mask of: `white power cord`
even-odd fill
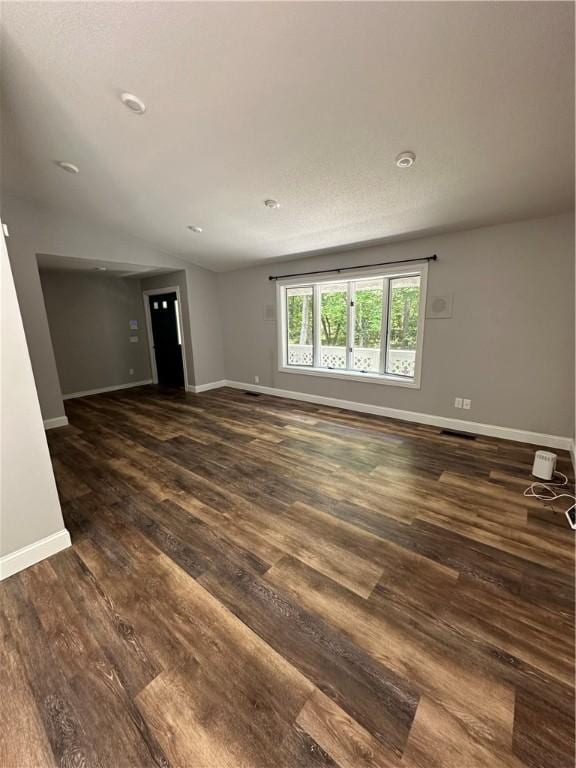
[[[562,498],[567,498],[571,500],[573,504],[564,512],[567,518],[571,527],[576,530],[576,516],[574,512],[576,505],[576,496],[568,493],[557,493],[555,489],[565,488],[569,482],[567,476],[560,472],[554,471],[553,476],[553,480],[547,483],[537,482],[533,482],[524,492],[524,497],[533,497],[550,504]],[[556,482],[552,481],[557,477],[561,479]]]

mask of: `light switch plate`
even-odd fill
[[[462,403],[462,407],[465,409],[470,409],[471,407],[471,399],[463,399]]]
[[[454,407],[457,408],[462,408],[463,406],[463,402],[462,398],[458,397],[456,397],[454,403]]]

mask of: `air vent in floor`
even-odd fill
[[[463,432],[456,431],[448,429],[442,429],[440,434],[452,437],[460,438],[466,440],[476,440],[476,435],[471,434]]]

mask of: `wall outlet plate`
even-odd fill
[[[260,376],[256,375],[254,377],[254,382],[255,384],[259,384],[259,377]]]
[[[465,409],[470,409],[471,407],[471,399],[463,399],[462,403],[462,407]]]

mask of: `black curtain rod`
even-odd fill
[[[431,261],[436,261],[438,257],[435,253],[434,255],[426,257],[402,260],[393,261],[362,265],[329,269],[312,271],[300,273],[296,273],[284,275],[273,275],[269,276],[269,281],[288,278],[313,275],[329,273],[339,273],[350,270],[357,270],[366,268],[392,265],[397,264],[404,264],[412,262]]]

